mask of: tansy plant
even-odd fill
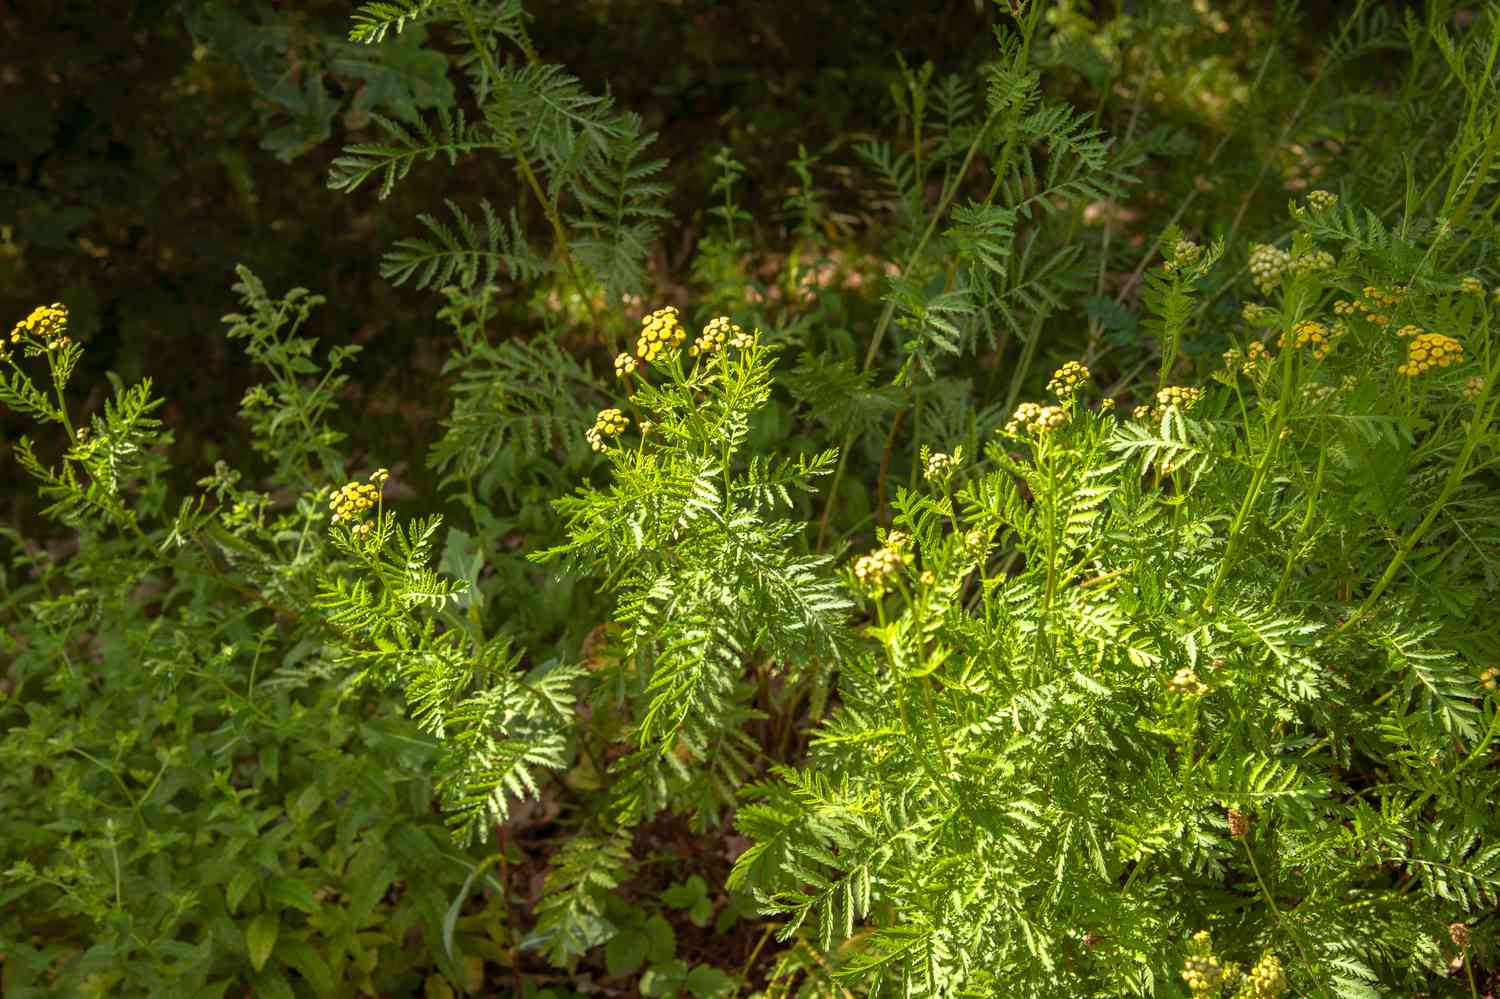
[[[1447,994],[1471,994],[1475,960],[1492,961],[1492,931],[1478,959],[1472,925],[1488,926],[1500,893],[1500,823],[1492,807],[1499,715],[1489,665],[1497,651],[1491,608],[1499,563],[1496,418],[1500,352],[1483,289],[1420,271],[1391,284],[1394,260],[1421,259],[1419,248],[1337,218],[1310,198],[1293,254],[1325,242],[1361,265],[1287,271],[1271,288],[1274,304],[1251,310],[1248,347],[1231,354],[1218,386],[1165,386],[1125,421],[1098,402],[1086,367],[1070,361],[1050,379],[1051,401],[1023,401],[977,463],[896,495],[894,526],[877,549],[854,559],[848,579],[870,606],[869,644],[840,669],[837,708],[817,727],[807,763],[750,786],[735,824],[754,841],[728,879],[789,919],[783,928],[824,952],[854,994],[1015,996],[1176,995],[1248,997],[1413,995],[1432,987],[1434,973],[1459,976]],[[1405,321],[1462,345],[1414,372]],[[1389,312],[1385,324],[1332,314],[1352,294]],[[1156,299],[1186,317],[1195,307],[1191,281]],[[1181,251],[1163,262],[1158,287],[1182,274]]]
[[[46,504],[44,513],[74,533],[65,553],[6,528],[7,570],[0,580],[7,668],[0,752],[0,853],[6,903],[0,925],[6,994],[222,994],[233,986],[278,996],[293,979],[320,993],[411,993],[431,972],[461,981],[477,950],[508,945],[503,914],[478,933],[443,919],[472,870],[430,807],[434,772],[460,839],[487,821],[526,780],[517,768],[559,766],[570,671],[527,671],[505,644],[445,624],[459,585],[439,578],[427,564],[436,519],[404,524],[382,500],[388,472],[348,476],[327,419],[346,349],[318,359],[315,342],[294,332],[316,301],[299,288],[277,301],[244,269],[237,289],[248,308],[225,321],[265,379],[242,402],[252,449],[270,459],[263,474],[220,462],[195,492],[177,496],[166,466],[171,436],[152,415],[162,405],[147,382],[115,388],[90,414],[72,382],[86,346],[71,339],[62,304],[38,308],[6,335],[0,401],[52,432],[47,447],[22,437],[15,452]],[[379,691],[351,681],[403,682],[416,723],[407,723]],[[424,952],[393,942],[410,934],[426,939]]]

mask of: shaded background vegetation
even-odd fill
[[[422,31],[367,50],[369,65],[351,64],[347,2],[250,0],[141,0],[109,5],[20,4],[0,11],[7,47],[0,68],[0,313],[18,319],[40,301],[66,300],[75,335],[89,341],[85,365],[130,380],[149,374],[170,402],[164,417],[178,436],[177,465],[186,469],[211,463],[232,433],[233,406],[250,380],[217,320],[231,308],[232,266],[244,261],[273,288],[300,284],[329,297],[308,328],[321,339],[365,345],[349,389],[348,416],[385,445],[405,445],[410,474],[419,474],[438,399],[437,371],[447,346],[432,318],[436,297],[393,288],[378,275],[378,255],[443,198],[513,189],[514,181],[480,159],[461,162],[456,170],[419,168],[383,203],[366,190],[349,197],[325,187],[328,165],[346,143],[373,139],[369,110],[393,113],[389,97],[401,90],[380,74],[397,50],[434,94],[454,84],[461,104],[472,104],[457,69],[421,56]],[[674,216],[654,257],[653,275],[665,287],[682,280],[709,203],[713,153],[726,144],[748,168],[740,197],[756,221],[755,245],[774,255],[794,242],[780,207],[797,177],[786,167],[801,145],[833,162],[859,137],[890,132],[897,113],[889,94],[902,80],[897,59],[965,75],[994,54],[990,27],[1004,16],[995,6],[963,0],[916,6],[869,1],[800,3],[607,0],[537,5],[531,30],[538,53],[643,116],[668,164]],[[1267,21],[1260,4],[1238,4],[1233,33],[1191,39],[1190,62],[1157,79],[1160,114],[1212,137],[1226,126],[1248,46],[1238,26]],[[877,193],[847,168],[817,171],[829,212],[828,243],[853,250],[879,245]],[[1150,233],[1150,212],[1171,202],[1194,163],[1153,160],[1128,216]],[[1128,118],[1130,104],[1063,69],[1045,83]],[[1314,53],[1344,3],[1306,5],[1298,43]],[[1256,209],[1280,214],[1284,194],[1275,183],[1264,188]],[[5,519],[29,517],[25,496],[5,490]],[[1059,4],[1105,17],[1134,3]],[[0,454],[0,482],[19,482],[12,457]],[[531,228],[546,226],[532,203],[516,198]],[[1216,218],[1217,198],[1204,198],[1195,215]],[[12,414],[2,415],[7,439],[17,432]],[[446,38],[436,36],[427,47],[447,52]]]

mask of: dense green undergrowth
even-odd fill
[[[1500,339],[1493,330],[1500,8],[1437,2],[1403,17],[1357,2],[1326,38],[1310,38],[1296,4],[1157,4],[1096,14],[1073,2],[995,6],[993,59],[967,75],[899,61],[889,129],[791,160],[778,245],[745,200],[746,167],[728,147],[708,149],[710,222],[680,274],[652,260],[674,225],[664,164],[643,119],[544,59],[516,1],[392,0],[358,7],[349,40],[377,54],[415,29],[441,31],[472,105],[440,92],[332,161],[330,188],[380,199],[433,159],[490,161],[506,184],[486,198],[431,207],[378,265],[397,288],[434,295],[445,405],[424,472],[381,465],[394,442],[346,417],[360,347],[319,342],[305,327],[326,300],[299,287],[278,296],[241,266],[224,332],[256,378],[238,406],[245,437],[184,490],[150,380],[86,384],[66,301],[34,309],[5,341],[0,401],[36,427],[13,445],[47,525],[4,531],[0,978],[8,995],[1276,996],[1487,996],[1496,977],[1497,759]],[[852,238],[834,201],[854,195],[881,217]]]

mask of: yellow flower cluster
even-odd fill
[[[1285,994],[1289,987],[1281,961],[1275,954],[1266,953],[1248,973],[1249,995],[1255,999],[1273,999]]]
[[[1264,343],[1258,340],[1252,340],[1246,347],[1242,355],[1239,351],[1231,351],[1226,354],[1226,361],[1232,364],[1238,362],[1242,373],[1248,376],[1254,375],[1264,361],[1268,361],[1270,357],[1269,352]]]
[[[1213,952],[1211,939],[1208,931],[1200,931],[1191,938],[1188,946],[1189,954],[1185,959],[1181,975],[1194,997],[1206,997],[1216,994],[1227,995],[1244,981],[1246,988],[1234,993],[1237,997],[1251,996],[1260,999],[1261,993],[1254,991],[1255,986],[1245,978],[1242,966],[1236,963],[1223,964]],[[1279,961],[1275,967],[1279,970]]]
[[[1311,344],[1313,357],[1322,360],[1332,347],[1327,328],[1322,323],[1309,319],[1302,319],[1293,326],[1293,346],[1298,348]],[[1285,334],[1277,339],[1277,347],[1285,346]]]
[[[1137,420],[1159,419],[1167,409],[1174,406],[1184,410],[1189,409],[1202,399],[1203,393],[1202,388],[1179,386],[1168,386],[1159,391],[1156,396],[1155,405],[1143,404],[1136,407],[1132,412],[1132,417]]]
[[[1462,394],[1465,401],[1473,402],[1478,399],[1484,383],[1483,377],[1479,375],[1474,375],[1465,379],[1462,386]]]
[[[1461,279],[1460,284],[1460,289],[1462,293],[1475,295],[1481,297],[1485,295],[1485,288],[1482,282],[1476,277],[1468,276]]]
[[[627,428],[629,421],[618,408],[609,408],[599,412],[595,422],[584,434],[595,452],[603,452],[606,448],[605,438],[619,435]]]
[[[1480,681],[1482,686],[1493,692],[1500,688],[1500,668],[1491,666],[1485,669],[1480,675]]]
[[[692,356],[710,356],[723,348],[727,338],[731,338],[737,347],[745,338],[745,330],[726,316],[712,318],[705,326],[698,340],[687,351]]]
[[[1069,400],[1079,388],[1090,380],[1091,374],[1088,368],[1078,361],[1071,360],[1064,363],[1053,375],[1047,386],[1048,391],[1061,400]]]
[[[1006,434],[1017,435],[1023,428],[1027,433],[1038,435],[1064,426],[1067,421],[1066,414],[1061,407],[1049,405],[1045,406],[1030,402],[1020,403],[1003,429]]]
[[[64,333],[68,319],[66,307],[60,303],[54,303],[48,306],[37,307],[23,320],[14,326],[9,338],[10,343],[18,343],[25,339],[35,340],[43,347],[50,350],[65,345],[70,340]],[[9,345],[0,340],[0,357],[8,356]]]
[[[1156,398],[1157,407],[1163,410],[1171,406],[1176,406],[1183,409],[1189,409],[1202,399],[1203,391],[1200,387],[1168,386],[1158,392]]]
[[[893,531],[887,535],[884,546],[856,560],[853,571],[860,584],[868,588],[873,596],[879,598],[885,594],[887,581],[903,566],[913,561],[911,553],[905,550],[909,542],[908,536],[901,532]]]
[[[638,364],[636,358],[627,353],[619,353],[614,360],[614,366],[615,372],[618,377],[624,377],[633,373],[637,370]]]
[[[378,484],[351,482],[339,488],[331,498],[330,505],[333,523],[356,521],[366,511],[374,507],[379,500],[380,492]]]
[[[666,306],[651,313],[642,319],[643,328],[637,342],[636,355],[647,363],[651,362],[666,348],[679,346],[685,338],[686,334],[678,318],[678,309],[673,306]]]
[[[1217,957],[1213,954],[1210,934],[1206,931],[1199,931],[1191,937],[1188,947],[1189,951],[1180,974],[1193,996],[1207,996],[1217,991],[1225,983],[1225,970]]]
[[[1339,316],[1353,316],[1357,312],[1374,325],[1385,327],[1391,322],[1389,311],[1400,305],[1405,296],[1405,292],[1399,289],[1395,290],[1385,289],[1373,286],[1367,286],[1362,289],[1360,297],[1353,301],[1342,299],[1335,301],[1333,305],[1334,313]]]
[[[1261,293],[1269,295],[1277,286],[1290,263],[1290,254],[1269,244],[1257,243],[1251,246],[1248,263],[1252,281]]]
[[[1171,692],[1185,696],[1200,697],[1208,693],[1209,689],[1200,679],[1192,667],[1182,667],[1176,671],[1168,683],[1168,688]]]
[[[1396,369],[1399,374],[1409,377],[1415,377],[1435,367],[1444,368],[1464,360],[1462,346],[1456,339],[1435,333],[1421,333],[1413,338],[1408,345],[1407,362]]]

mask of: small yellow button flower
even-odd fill
[[[1076,360],[1071,360],[1064,363],[1053,375],[1046,388],[1059,399],[1065,401],[1069,399],[1084,385],[1090,380],[1091,374],[1088,368]]]
[[[356,521],[366,511],[374,507],[379,499],[380,493],[377,486],[369,483],[349,482],[336,491],[330,501],[333,523]]]
[[[1302,319],[1293,326],[1293,346],[1298,348],[1310,344],[1314,357],[1321,360],[1326,356],[1331,346],[1327,329],[1322,323],[1309,319]],[[1277,340],[1277,347],[1285,346],[1285,334]]]
[[[651,313],[643,318],[642,323],[643,328],[637,343],[636,355],[647,363],[651,362],[666,348],[679,346],[687,336],[679,321],[677,308],[673,306],[666,306]]]
[[[37,307],[23,320],[14,327],[10,335],[10,342],[16,343],[28,338],[37,341],[45,348],[50,350],[67,343],[68,339],[64,334],[68,318],[66,307],[60,303],[54,303],[48,306]]]
[[[1029,402],[1019,404],[1004,429],[1004,433],[1014,436],[1019,434],[1023,429],[1029,434],[1038,435],[1064,426],[1067,421],[1066,413],[1060,406],[1045,406]]]
[[[630,422],[618,408],[611,408],[600,411],[594,424],[586,431],[585,436],[594,452],[603,452],[606,448],[605,438],[617,436],[623,432]]]
[[[744,333],[743,329],[726,316],[719,316],[709,321],[704,328],[698,340],[687,351],[692,356],[711,355],[722,349],[727,339],[731,338],[735,342],[740,341]]]
[[[1463,361],[1464,357],[1461,344],[1456,339],[1435,333],[1424,333],[1414,337],[1408,345],[1407,362],[1397,367],[1397,373],[1407,377],[1415,377],[1433,368],[1444,368]]]

